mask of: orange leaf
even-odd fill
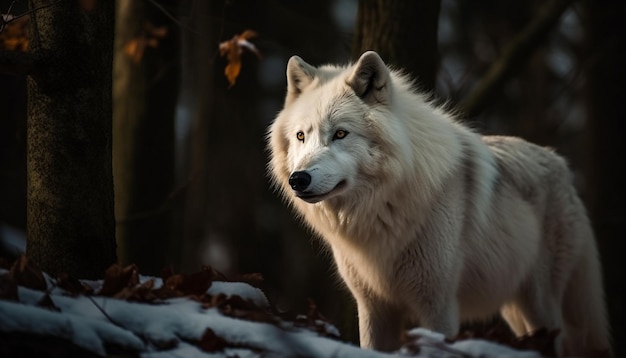
[[[161,39],[166,37],[168,33],[168,29],[166,26],[156,27],[154,26],[150,23],[146,23],[145,29],[147,34],[155,38]]]
[[[225,68],[225,72],[224,72],[229,82],[231,88],[236,82],[236,80],[240,72],[241,68],[241,63],[240,59],[236,59],[238,60],[233,60],[229,61],[229,62]]]
[[[139,283],[138,274],[138,268],[134,265],[130,265],[123,267],[118,264],[114,264],[106,270],[102,288],[98,293],[99,295],[112,297],[114,296],[125,288],[134,286]]]
[[[29,41],[27,34],[27,29],[29,22],[29,17],[27,16],[15,19],[10,15],[0,15],[4,18],[0,20],[4,26],[0,32],[0,49],[4,49],[12,51],[18,51],[27,52]]]
[[[253,38],[257,36],[256,32],[248,29],[249,30],[246,30],[239,35],[238,36],[239,39],[243,39],[245,40]]]
[[[252,43],[247,40],[254,37],[258,34],[251,30],[246,30],[238,35],[233,36],[231,39],[220,43],[219,48],[220,56],[227,58],[228,63],[224,70],[225,75],[229,82],[229,87],[232,87],[235,83],[237,78],[240,73],[242,65],[241,62],[241,56],[244,50],[249,51],[261,58],[261,54]]]
[[[140,37],[141,38],[136,38],[128,42],[124,47],[124,52],[132,61],[132,62],[136,64],[140,62],[143,56],[146,46],[145,39]]]
[[[156,48],[159,46],[159,41],[167,36],[168,32],[168,28],[164,26],[156,27],[149,22],[145,22],[142,33],[136,37],[128,41],[124,47],[124,53],[129,57],[130,57],[133,63],[138,64],[142,59],[147,47]]]

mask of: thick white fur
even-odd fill
[[[570,173],[564,160],[552,152],[514,137],[480,136],[459,123],[413,90],[410,80],[388,68],[375,52],[367,52],[354,64],[343,67],[331,66],[313,67],[294,55],[287,67],[288,89],[285,105],[270,128],[268,138],[271,159],[269,167],[274,184],[302,218],[330,246],[340,274],[357,301],[361,346],[384,350],[396,349],[405,324],[416,324],[454,337],[461,321],[487,318],[499,311],[518,336],[543,327],[561,330],[557,351],[566,355],[586,355],[593,351],[610,351],[599,259],[591,228],[584,208],[571,183]],[[288,178],[295,172],[307,172],[311,178],[309,187],[293,190]],[[348,133],[344,138],[333,138],[339,129]],[[305,135],[303,141],[297,138],[298,131]]]

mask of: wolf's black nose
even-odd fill
[[[310,185],[311,181],[311,176],[307,172],[303,171],[298,171],[291,174],[289,178],[289,183],[293,190],[301,192],[305,190]]]

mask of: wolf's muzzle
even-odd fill
[[[293,190],[300,192],[306,191],[311,182],[311,175],[304,171],[298,171],[291,174],[289,178],[289,184]]]

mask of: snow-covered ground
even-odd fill
[[[226,282],[209,270],[190,275],[171,275],[162,279],[138,275],[133,267],[110,269],[102,281],[73,281],[67,278],[55,280],[33,268],[26,261],[15,265],[10,270],[0,269],[0,333],[25,334],[35,337],[55,337],[95,354],[105,356],[111,353],[145,357],[260,357],[396,357],[400,356],[435,357],[541,357],[537,353],[530,351],[519,351],[487,341],[475,339],[446,343],[443,336],[423,329],[414,329],[408,333],[409,341],[400,351],[385,353],[362,349],[339,339],[339,333],[335,327],[316,316],[315,312],[289,319],[282,318],[272,311],[265,295],[261,290],[243,282]],[[37,345],[39,341],[35,340],[28,344]]]

